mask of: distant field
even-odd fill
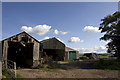
[[[111,58],[112,54],[108,54],[106,55],[100,55],[98,56],[102,59],[103,58],[109,58],[116,59],[118,57],[112,57]]]
[[[103,58],[109,58],[111,57],[107,55],[103,56],[101,55],[98,57]]]
[[[116,59],[118,57],[110,57],[114,55],[110,54],[107,54],[105,55],[99,55],[99,58],[102,59],[108,59],[108,58],[112,59]],[[87,58],[84,56],[79,56],[79,58],[83,57],[81,58]]]

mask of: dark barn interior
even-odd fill
[[[63,61],[64,60],[65,52],[65,44],[59,41],[58,39],[54,38],[49,38],[51,39],[44,40],[40,42],[41,47],[40,45],[41,50],[45,53],[44,54],[45,54],[49,56],[52,56],[53,60],[56,61]],[[43,55],[43,56],[44,56],[45,55]]]
[[[8,60],[10,60],[16,62],[17,67],[29,67],[33,65],[32,62],[33,64],[33,59],[32,61],[33,55],[33,43],[28,43],[24,46],[19,42],[8,42],[8,47],[9,45],[8,52]]]
[[[39,65],[39,58],[40,60],[39,53],[39,41],[38,41],[34,38],[25,32],[20,33],[18,34],[3,40],[2,43],[2,61],[5,67],[7,68],[9,64],[9,60],[11,62],[10,64],[12,63],[13,66],[14,63],[13,62],[16,62],[16,66],[19,67],[25,67],[23,68],[27,67],[27,68],[35,65]]]
[[[64,53],[64,50],[56,49],[43,49],[43,53],[44,52],[47,54],[45,55],[52,56],[53,60],[56,61],[63,61],[64,59],[64,54],[61,53]]]

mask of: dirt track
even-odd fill
[[[82,62],[75,62],[73,63],[61,63],[61,68],[57,70],[49,71],[38,69],[23,69],[17,70],[17,74],[19,74],[24,78],[117,78],[118,76],[118,71],[116,70],[105,70],[91,69],[87,68],[90,64],[85,65],[85,64],[80,63]]]
[[[118,71],[109,71],[103,70],[89,69],[76,69],[62,70],[62,69],[55,71],[48,71],[36,69],[24,69],[22,70],[18,70],[17,73],[19,74],[24,78],[117,78],[118,76]]]

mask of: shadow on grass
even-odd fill
[[[113,70],[120,70],[120,62],[119,62],[116,60],[106,60],[100,59],[102,60],[88,60],[73,62],[69,63],[61,64],[61,67],[60,68],[65,70],[72,69],[101,69],[106,70],[104,69]]]

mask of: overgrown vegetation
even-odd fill
[[[2,74],[3,78],[13,78],[14,80],[15,76],[14,73],[9,71],[8,69],[3,68],[2,70]],[[22,78],[22,76],[18,74],[17,73],[16,78]]]
[[[34,66],[31,68],[36,69],[40,69],[47,70],[54,69],[58,69],[60,66],[60,64],[55,61],[53,61],[52,57],[47,55],[45,55],[43,59],[42,64],[41,64],[37,66]]]

